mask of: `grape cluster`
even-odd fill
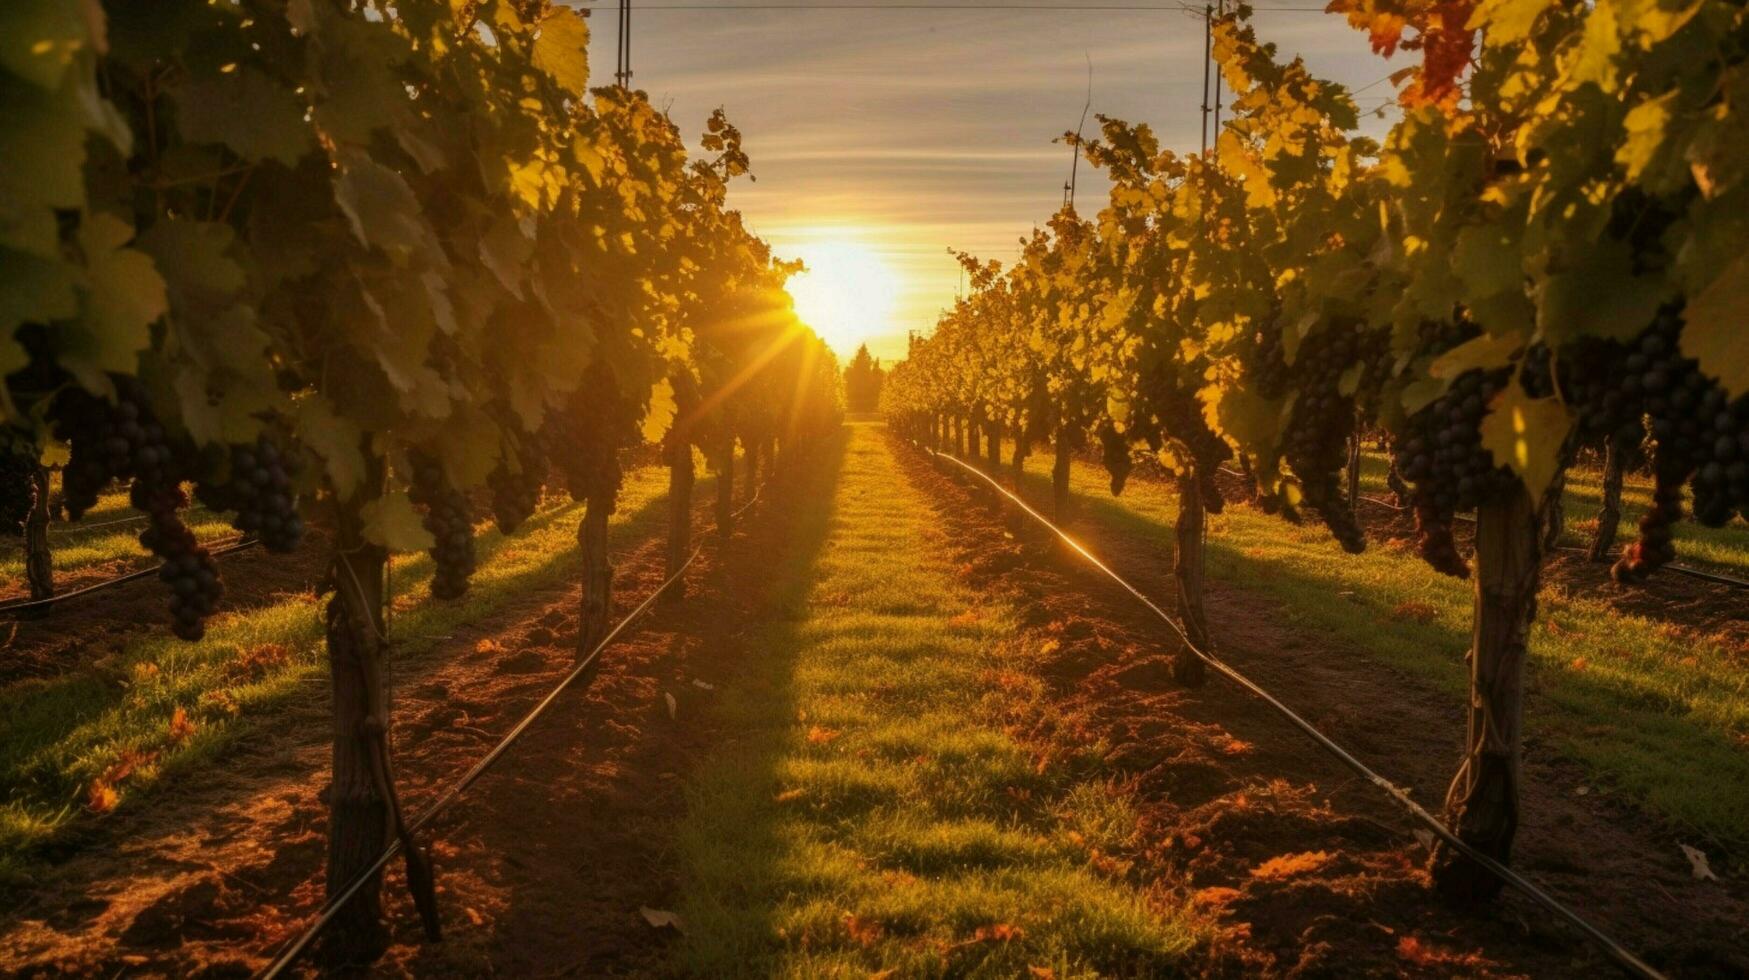
[[[102,491],[114,481],[140,477],[151,484],[175,483],[188,456],[186,448],[172,446],[163,425],[156,418],[139,383],[130,377],[112,376],[117,398],[114,403],[78,388],[69,389],[56,398],[49,415],[54,435],[71,446],[71,455],[63,473],[63,503],[70,519],[77,520],[94,505]]]
[[[432,596],[441,599],[455,599],[466,593],[475,565],[472,516],[468,496],[452,485],[438,460],[420,452],[411,456],[412,470],[409,493],[414,502],[427,508],[423,524],[436,540],[430,552],[436,567],[431,588]]]
[[[1322,519],[1346,552],[1359,553],[1365,549],[1364,535],[1350,505],[1342,498],[1341,472],[1347,461],[1347,441],[1356,426],[1356,399],[1341,392],[1342,376],[1355,365],[1362,365],[1363,384],[1382,362],[1385,339],[1381,332],[1352,329],[1325,329],[1305,339],[1290,372],[1298,392],[1283,438],[1283,455],[1302,485],[1305,503]]]
[[[196,486],[196,499],[213,510],[234,512],[233,526],[245,534],[257,535],[262,545],[270,552],[287,553],[295,550],[301,540],[304,528],[292,482],[296,470],[295,461],[264,433],[252,444],[234,444],[221,451],[222,458]]]
[[[0,535],[17,536],[23,534],[23,526],[36,502],[35,473],[36,464],[29,454],[0,447]]]
[[[1575,377],[1565,391],[1586,430],[1615,438],[1625,444],[1637,443],[1643,431],[1650,434],[1655,485],[1653,508],[1641,519],[1639,540],[1625,551],[1613,572],[1619,581],[1638,582],[1675,557],[1670,532],[1682,513],[1682,486],[1691,485],[1695,520],[1709,526],[1721,526],[1740,513],[1749,519],[1749,396],[1732,399],[1726,390],[1681,352],[1682,308],[1674,305],[1661,310],[1653,323],[1629,342],[1592,341],[1575,352]]]
[[[1200,402],[1193,391],[1176,385],[1161,384],[1152,393],[1156,415],[1161,428],[1184,445],[1192,457],[1200,496],[1206,509],[1211,513],[1221,513],[1225,500],[1212,477],[1221,464],[1232,458],[1232,448],[1209,427]]]
[[[1490,452],[1482,445],[1481,426],[1491,401],[1510,382],[1510,368],[1489,371],[1469,370],[1454,380],[1446,393],[1410,417],[1404,437],[1396,448],[1396,463],[1404,479],[1411,483],[1421,555],[1432,567],[1447,574],[1466,578],[1469,571],[1452,538],[1451,525],[1456,512],[1472,509],[1512,484],[1512,472],[1497,466]]]
[[[498,528],[505,533],[512,533],[537,509],[547,474],[547,461],[538,438],[529,437],[519,440],[515,453],[501,460],[488,477],[493,512]]]
[[[163,560],[158,576],[173,592],[169,604],[173,633],[184,640],[195,641],[204,637],[204,619],[215,611],[222,596],[223,588],[214,559],[180,519],[178,511],[187,501],[178,485],[136,478],[130,494],[132,505],[146,513],[149,523],[140,536],[140,543]]]

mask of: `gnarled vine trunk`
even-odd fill
[[[1627,450],[1612,437],[1607,441],[1601,492],[1601,507],[1597,520],[1597,528],[1587,556],[1590,561],[1600,562],[1609,560],[1620,525],[1623,482]]]
[[[579,525],[578,536],[583,562],[583,578],[580,600],[577,657],[579,661],[593,651],[610,629],[612,573],[608,552],[608,522],[615,503],[613,492],[603,491],[586,497],[584,515]]]
[[[1547,493],[1540,517],[1542,528],[1541,546],[1544,554],[1555,550],[1565,529],[1564,491],[1566,480],[1565,469],[1557,472]]]
[[[1003,426],[1000,420],[992,416],[988,422],[987,431],[987,464],[992,475],[999,475],[1002,467],[1001,449],[1003,438]]]
[[[24,523],[24,558],[26,577],[31,600],[40,600],[52,597],[54,593],[53,574],[53,556],[48,539],[48,529],[50,521],[50,483],[48,469],[38,465],[32,477],[34,501]],[[38,613],[45,612],[49,607],[38,607]]]
[[[691,444],[686,438],[671,436],[667,450],[670,480],[668,505],[669,515],[667,544],[665,556],[665,572],[668,577],[676,576],[690,553],[692,533],[692,494],[696,479]],[[679,580],[664,593],[664,602],[676,602],[685,597],[685,582]]]
[[[734,489],[734,453],[735,441],[732,436],[726,436],[718,443],[713,464],[717,479],[716,521],[718,533],[726,538],[732,533]]]
[[[391,717],[386,658],[388,647],[383,613],[386,549],[364,539],[363,508],[381,496],[385,474],[381,459],[367,454],[369,471],[364,488],[335,507],[335,550],[330,569],[332,592],[325,609],[325,629],[333,698],[332,780],[328,790],[329,826],[325,895],[332,899],[375,860],[393,833],[388,799],[378,778],[378,745],[385,745]],[[366,884],[337,915],[323,939],[322,960],[331,968],[372,963],[388,946],[388,934],[381,921],[381,874]]]
[[[1175,549],[1174,576],[1180,622],[1191,642],[1205,650],[1208,643],[1208,630],[1203,600],[1205,559],[1204,536],[1204,507],[1195,472],[1188,469],[1177,477],[1178,513],[1175,525]],[[1171,672],[1179,682],[1192,686],[1204,684],[1206,674],[1202,660],[1185,649],[1172,658]]]
[[[1071,502],[1070,481],[1072,462],[1072,449],[1064,427],[1059,427],[1055,440],[1052,482],[1053,517],[1060,524],[1067,519]]]
[[[1473,635],[1470,653],[1471,694],[1465,757],[1446,797],[1446,823],[1460,839],[1496,861],[1508,863],[1519,818],[1523,677],[1529,629],[1534,618],[1542,558],[1538,509],[1525,489],[1515,484],[1512,491],[1477,508]],[[1465,905],[1494,897],[1502,885],[1498,878],[1443,844],[1433,855],[1433,878],[1441,893]]]
[[[1346,489],[1347,503],[1351,513],[1358,511],[1361,476],[1362,453],[1361,438],[1361,429],[1357,423],[1348,440],[1346,470]]]

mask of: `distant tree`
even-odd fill
[[[873,412],[878,410],[879,399],[885,373],[879,360],[872,357],[864,343],[850,361],[845,370],[845,390],[848,407],[851,412]]]

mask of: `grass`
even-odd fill
[[[1674,533],[1678,549],[1678,561],[1714,566],[1717,571],[1738,576],[1749,571],[1749,523],[1738,519],[1720,528],[1709,528],[1689,520],[1678,524]],[[1581,549],[1590,545],[1596,525],[1595,520],[1602,504],[1602,469],[1576,467],[1569,472],[1563,500],[1567,522],[1560,544]],[[1638,520],[1650,506],[1652,482],[1649,476],[1631,472],[1624,474],[1621,519],[1615,543],[1618,549],[1635,538]],[[1389,499],[1387,482],[1388,462],[1383,453],[1363,453],[1361,485],[1363,494]]]
[[[21,682],[0,690],[0,882],[20,879],[43,849],[101,813],[137,804],[173,775],[194,773],[219,763],[228,747],[266,726],[294,703],[327,698],[320,605],[310,593],[296,593],[246,611],[222,613],[211,620],[205,640],[185,644],[156,629],[133,634],[91,666],[51,678]],[[511,537],[487,527],[476,539],[480,565],[467,596],[450,604],[430,602],[431,559],[425,554],[397,556],[392,569],[394,656],[398,663],[432,649],[452,631],[536,590],[558,587],[574,577],[580,564],[574,533],[581,506],[568,504],[537,514]],[[617,535],[649,533],[665,518],[666,469],[646,468],[630,472],[611,524]],[[698,494],[708,493],[711,481],[701,481]]]
[[[1529,735],[1586,767],[1598,789],[1616,791],[1741,856],[1749,845],[1749,682],[1741,650],[1724,637],[1699,635],[1670,623],[1620,612],[1598,598],[1544,586],[1527,665],[1527,714]],[[1412,553],[1373,543],[1363,555],[1343,555],[1322,525],[1295,526],[1245,506],[1229,505],[1224,514],[1209,517],[1208,575],[1282,604],[1284,615],[1335,648],[1379,660],[1457,699],[1466,698],[1472,584],[1436,574]],[[1122,537],[1145,542],[1164,556],[1172,550],[1175,495],[1164,483],[1133,479],[1123,498],[1111,498],[1102,466],[1076,461],[1071,482],[1085,515]],[[1034,500],[1048,500],[1050,458],[1037,454],[1027,461],[1026,487]]]
[[[1031,966],[1053,971],[1056,977],[1177,975],[1201,934],[1184,908],[1137,883],[1099,869],[1097,853],[1122,853],[1136,835],[1136,817],[1100,773],[1092,745],[1078,763],[1043,766],[1006,729],[1006,719],[1023,717],[1043,694],[1013,612],[960,585],[930,528],[934,512],[898,469],[879,427],[852,424],[836,489],[791,512],[790,544],[771,569],[773,595],[746,646],[760,653],[736,682],[723,687],[714,721],[738,735],[697,770],[678,842],[688,881],[680,910],[688,929],[675,968],[686,975],[793,977],[886,976],[1026,977]]]
[[[49,540],[57,576],[111,565],[115,575],[152,564],[150,553],[138,543],[138,535],[146,526],[140,521],[124,524],[110,523],[142,516],[130,504],[126,490],[106,493],[81,521],[70,523],[55,522],[50,524]],[[206,542],[235,538],[237,534],[223,515],[200,508],[191,508],[183,512],[184,521],[196,537]],[[0,539],[11,543],[0,555],[0,597],[24,594],[24,557],[20,539]]]

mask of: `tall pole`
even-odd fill
[[[1213,9],[1212,5],[1205,5],[1205,59],[1201,111],[1202,121],[1201,148],[1202,154],[1206,156],[1208,149],[1208,136],[1210,107],[1209,98],[1210,76],[1212,72],[1212,31]]]
[[[623,89],[629,89],[632,75],[630,59],[631,43],[631,0],[618,0],[617,46],[616,51],[617,61],[615,75],[616,83]]]
[[[1215,68],[1214,73],[1214,142],[1221,143],[1221,68]],[[1221,8],[1218,13],[1226,17],[1226,0],[1221,0]],[[1210,34],[1215,28],[1209,27]]]

